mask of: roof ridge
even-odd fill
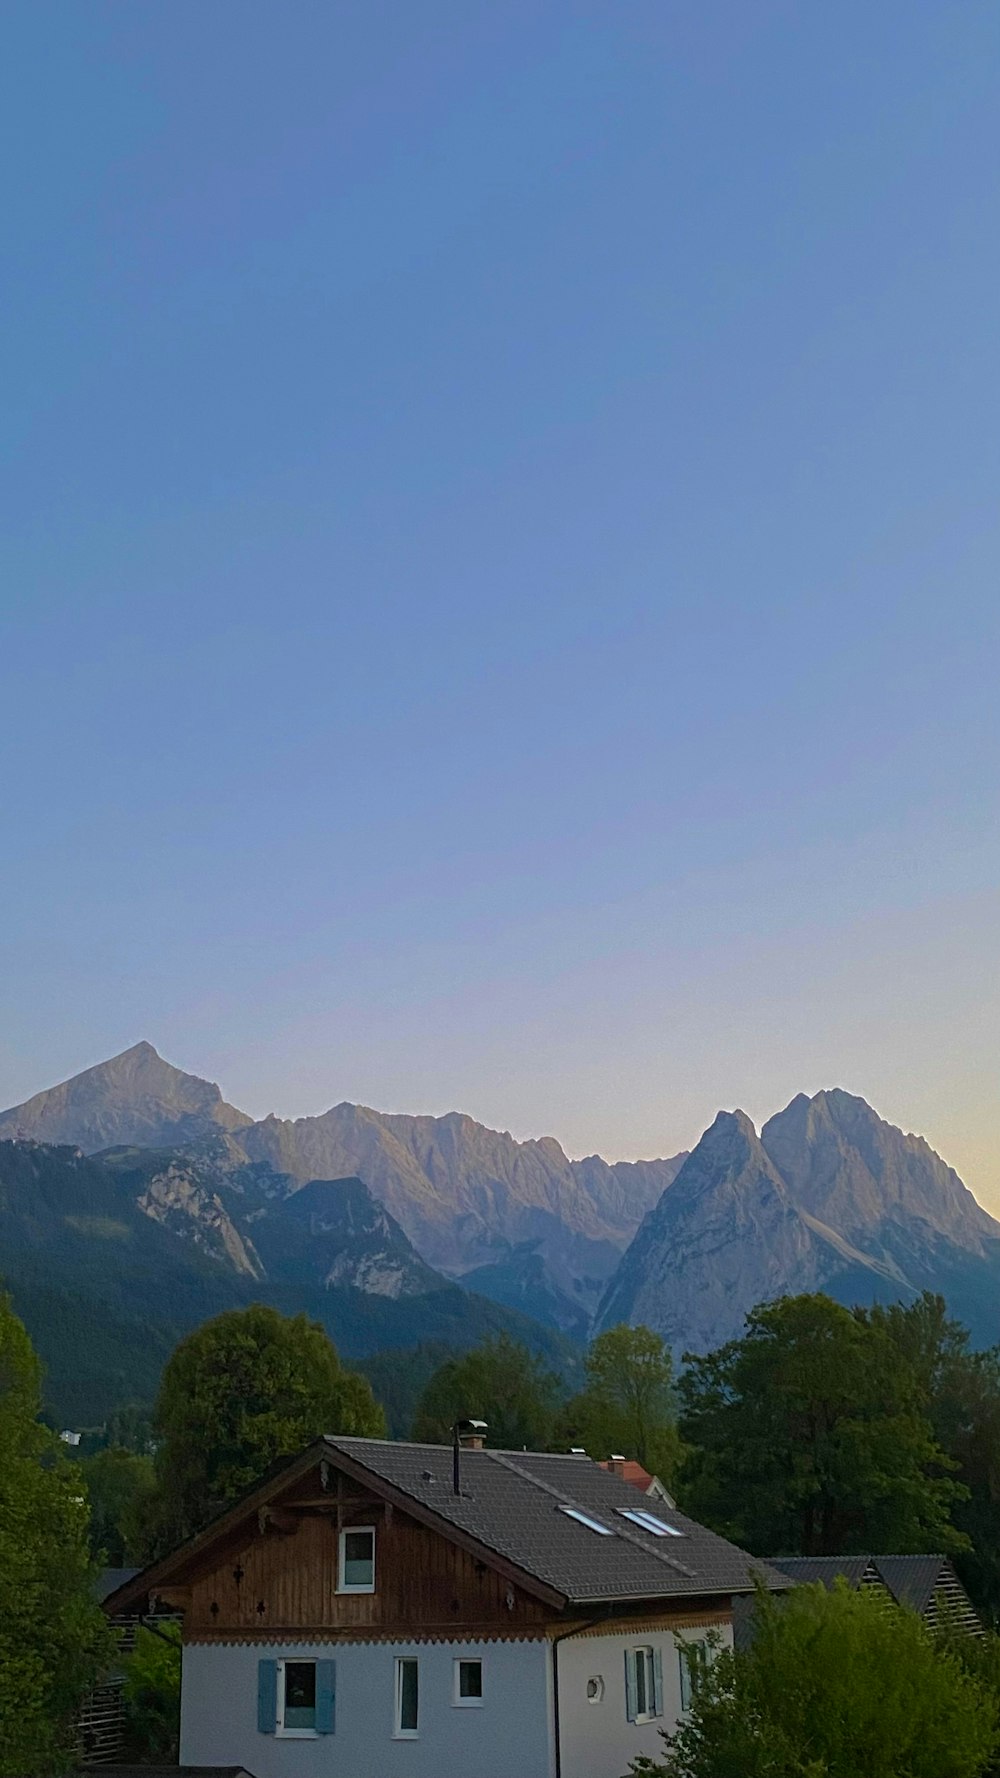
[[[578,1512],[593,1513],[600,1510],[583,1505],[574,1496],[566,1494],[522,1467],[505,1454],[488,1450],[485,1454],[505,1468],[525,1479],[555,1499],[560,1505],[569,1507]],[[620,1536],[647,1555],[653,1556],[674,1570],[691,1579],[696,1578],[694,1571],[659,1548],[648,1544],[629,1528],[616,1526],[614,1534]]]

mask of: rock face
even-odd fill
[[[610,1164],[595,1156],[572,1162],[553,1138],[522,1142],[455,1112],[442,1117],[390,1115],[345,1102],[318,1116],[285,1121],[272,1115],[258,1122],[225,1103],[218,1087],[172,1067],[146,1042],[0,1115],[0,1135],[74,1144],[91,1154],[117,1144],[225,1151],[233,1165],[256,1163],[299,1183],[358,1176],[382,1202],[429,1264],[457,1277],[475,1268],[502,1268],[527,1242],[539,1259],[542,1291],[563,1305],[556,1322],[567,1327],[588,1319],[640,1220],[674,1176],[684,1156],[648,1162]]]
[[[721,1112],[642,1225],[604,1296],[598,1323],[644,1322],[660,1331],[675,1349],[703,1352],[739,1334],[748,1309],[777,1295],[822,1289],[847,1303],[911,1298],[924,1288],[939,1290],[980,1339],[1000,1337],[1000,1226],[979,1206],[955,1173],[923,1141],[884,1122],[864,1100],[836,1090],[798,1098],[764,1125],[760,1138],[746,1114]]]
[[[155,1148],[175,1145],[219,1131],[236,1131],[251,1124],[253,1120],[224,1101],[217,1085],[183,1072],[164,1061],[150,1044],[142,1041],[130,1049],[0,1114],[0,1139],[23,1137],[51,1144],[71,1144],[90,1154],[122,1143]]]

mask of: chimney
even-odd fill
[[[626,1460],[624,1456],[620,1454],[611,1454],[610,1458],[607,1465],[609,1471],[623,1480],[625,1476],[625,1466]]]
[[[459,1419],[452,1425],[453,1463],[453,1494],[457,1497],[461,1496],[461,1451],[466,1450],[482,1450],[485,1445],[485,1435],[488,1429],[486,1422],[478,1419]]]

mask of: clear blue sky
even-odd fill
[[[254,1112],[306,1113],[347,1097],[391,1109],[464,1110],[521,1135],[554,1132],[573,1153],[655,1154],[692,1143],[721,1104],[764,1117],[799,1091],[840,1083],[931,1140],[1000,1209],[1000,806],[1000,12],[993,1],[618,0],[542,5],[520,0],[267,0],[16,0],[3,9],[2,810],[0,1103],[7,1104],[143,1037]]]

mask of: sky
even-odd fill
[[[254,1114],[304,1115],[346,1098],[389,1110],[463,1111],[520,1136],[555,1134],[572,1155],[651,1156],[690,1147],[721,1105],[764,1118],[799,1092],[841,1085],[928,1138],[1000,1214],[1000,327],[1000,13],[992,0],[841,0],[835,7],[783,0],[353,0],[7,1],[0,85],[3,204],[0,450],[0,815],[0,1103],[8,1105],[143,1038]]]

